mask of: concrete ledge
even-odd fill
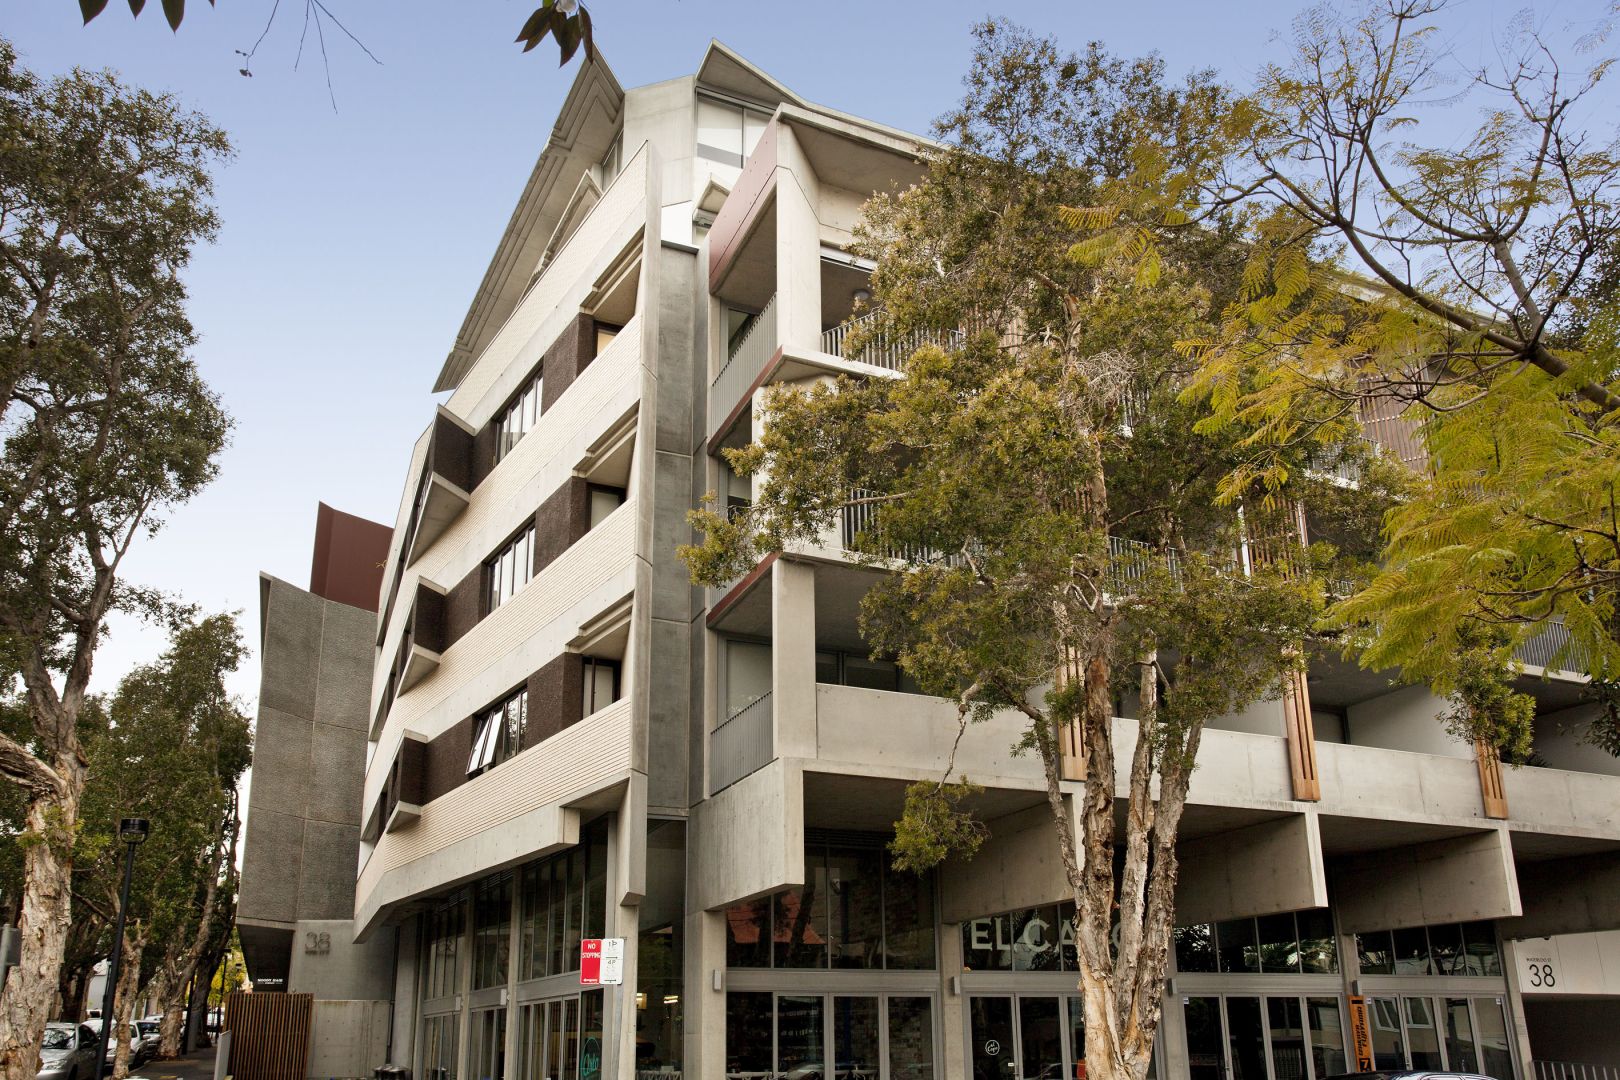
[[[1500,923],[1503,938],[1529,938],[1620,929],[1620,851],[1521,863],[1517,871],[1523,883],[1524,904],[1522,916]]]
[[[1176,921],[1180,926],[1328,906],[1327,878],[1323,864],[1319,823],[1315,813],[1305,812],[1179,844],[1180,871],[1176,893]]]
[[[1341,932],[1350,933],[1413,926],[1517,917],[1523,912],[1508,830],[1499,828],[1473,834],[1345,857],[1333,869],[1333,891]]]
[[[991,837],[972,860],[951,859],[940,873],[942,922],[950,924],[985,915],[1074,899],[1059,849],[1050,807],[1044,804],[988,822]],[[1072,796],[1065,799],[1078,844],[1079,828]]]
[[[689,836],[688,911],[717,910],[741,901],[804,883],[804,804],[802,771],[796,763],[779,758],[693,808]]]

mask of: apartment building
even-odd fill
[[[749,441],[765,386],[828,376],[893,377],[904,349],[843,356],[843,338],[870,268],[848,251],[863,200],[919,176],[917,137],[810,104],[718,43],[690,76],[625,91],[599,56],[581,67],[447,359],[409,464],[379,600],[354,922],[357,939],[394,938],[392,1057],[426,1080],[605,1076],[962,1078],[1074,1076],[1084,1053],[1063,879],[1036,761],[1011,753],[1022,725],[1011,716],[972,728],[963,743],[993,836],[978,857],[920,878],[889,869],[883,850],[908,782],[940,775],[957,728],[952,703],[924,696],[859,638],[855,611],[875,572],[846,553],[859,520],[768,559],[725,589],[693,589],[674,549],[691,537],[683,516],[705,490],[750,499],[717,451]],[[1575,1001],[1532,989],[1524,942],[1576,941],[1620,927],[1620,764],[1578,742],[1584,704],[1577,675],[1532,667],[1525,681],[1544,709],[1539,768],[1509,769],[1444,735],[1432,694],[1344,664],[1319,664],[1284,701],[1263,703],[1207,731],[1183,831],[1178,941],[1153,1073],[1176,1080],[1312,1080],[1356,1068],[1350,999],[1364,1002],[1376,1063],[1530,1077],[1537,1061],[1599,1051],[1556,1035],[1592,1007],[1620,1019],[1602,989]],[[623,985],[581,985],[581,939],[624,939]]]

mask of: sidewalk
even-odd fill
[[[215,1047],[207,1047],[177,1059],[152,1061],[132,1073],[130,1080],[212,1080],[214,1073]]]

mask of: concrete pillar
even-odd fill
[[[639,904],[645,893],[645,846],[646,842],[645,779],[638,786],[634,772],[608,836],[606,936],[625,939],[623,985],[604,987],[603,1076],[635,1080],[635,1001]]]
[[[1333,870],[1333,896],[1342,932],[1353,933],[1383,929],[1513,917],[1523,914],[1510,842],[1505,828],[1346,857]]]
[[[1179,844],[1180,867],[1176,893],[1176,922],[1187,925],[1328,906],[1328,896],[1318,820],[1314,812],[1306,812]]]
[[[781,125],[777,140],[778,165],[775,206],[776,248],[776,312],[779,341],[783,346],[818,349],[821,329],[820,230],[816,209],[818,182],[790,127]]]
[[[685,1076],[700,1077],[724,1075],[726,1035],[725,950],[726,932],[724,911],[692,910],[693,891],[688,887],[688,913],[685,918],[684,994]],[[716,973],[720,975],[720,989],[715,988]]]
[[[1508,990],[1506,998],[1510,1025],[1516,1046],[1516,1057],[1522,1068],[1528,1073],[1529,1064],[1534,1058],[1530,1041],[1522,991],[1519,980],[1518,950],[1521,942],[1504,938],[1500,942],[1503,954],[1504,971]]]
[[[773,744],[775,757],[814,757],[816,753],[815,631],[815,567],[778,558],[771,567],[772,589]]]
[[[940,969],[943,986],[940,995],[941,1019],[939,1028],[941,1035],[936,1075],[946,1077],[964,1077],[970,1075],[966,1058],[968,997],[960,990],[959,974],[964,970],[962,939],[962,924],[958,922],[942,922],[938,944]]]
[[[392,1021],[389,1054],[391,1063],[404,1064],[413,1069],[413,1075],[420,1075],[419,1064],[415,1061],[416,1035],[416,1010],[418,991],[419,918],[413,915],[396,928],[396,938]]]

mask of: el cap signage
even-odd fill
[[[608,938],[604,939],[582,939],[581,944],[580,985],[622,985],[623,979],[624,938]]]

